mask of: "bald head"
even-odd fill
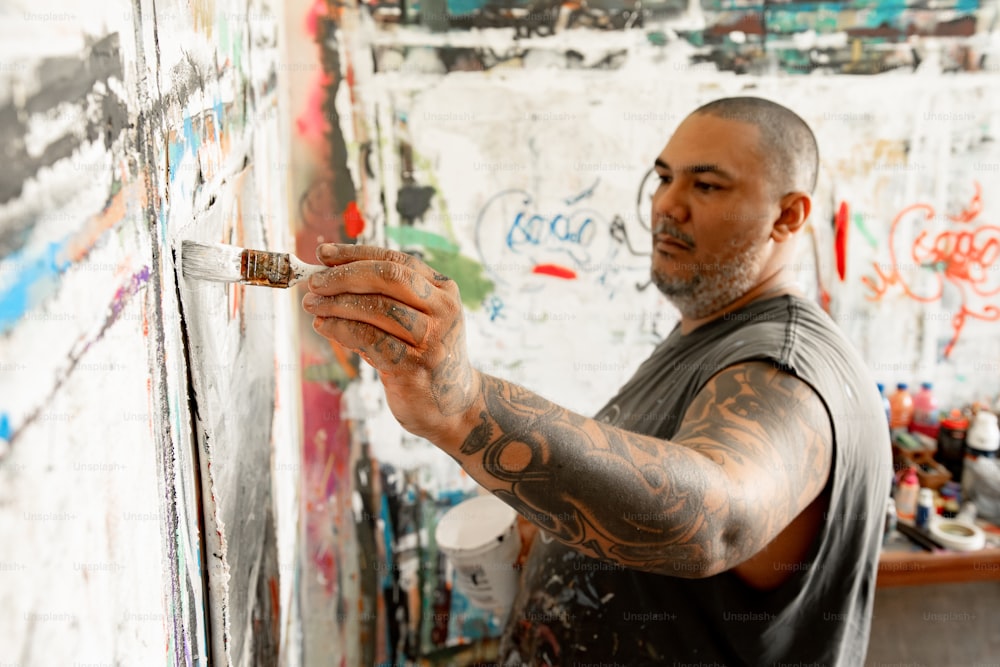
[[[760,153],[774,194],[779,197],[795,190],[812,194],[816,185],[818,169],[818,148],[814,134],[802,118],[784,106],[765,99],[753,97],[732,97],[715,100],[700,107],[690,115],[701,114],[752,124],[758,128]]]

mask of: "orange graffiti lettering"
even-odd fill
[[[1000,286],[991,274],[1000,259],[1000,227],[993,225],[982,225],[972,228],[965,227],[976,220],[982,210],[981,187],[975,182],[975,192],[968,206],[958,214],[948,216],[948,221],[957,226],[935,234],[923,229],[916,234],[909,252],[909,264],[932,272],[935,278],[930,287],[919,290],[909,283],[907,275],[913,276],[913,272],[903,272],[896,251],[898,230],[903,220],[918,224],[935,219],[935,210],[931,205],[923,203],[914,204],[903,209],[894,217],[889,231],[888,248],[890,262],[887,269],[878,263],[872,263],[876,278],[862,277],[862,283],[872,291],[867,300],[878,301],[893,287],[899,287],[907,297],[922,303],[934,302],[942,298],[946,281],[955,287],[961,296],[961,303],[951,320],[953,334],[944,351],[944,357],[948,359],[969,317],[991,322],[1000,320],[1000,308],[991,304],[978,306],[970,303],[995,296],[1000,292]]]

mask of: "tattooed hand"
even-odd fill
[[[312,276],[308,284],[310,291],[303,299],[303,309],[315,316],[313,327],[320,334],[357,353],[379,372],[392,413],[404,428],[413,433],[437,442],[462,422],[464,415],[475,399],[481,383],[468,359],[464,333],[463,311],[457,285],[412,256],[378,247],[352,245],[324,244],[317,249],[317,258],[330,268]]]

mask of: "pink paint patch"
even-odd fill
[[[536,274],[547,275],[569,280],[578,278],[577,277],[576,273],[571,269],[555,264],[540,264],[533,267],[532,272]]]
[[[326,0],[315,0],[314,4],[310,8],[305,17],[304,28],[308,36],[313,37],[317,36],[319,16],[327,16],[326,7]]]
[[[296,129],[299,135],[304,139],[312,142],[316,145],[324,145],[324,137],[329,129],[329,123],[323,111],[323,107],[326,101],[327,89],[331,82],[330,77],[324,74],[318,74],[315,79],[310,89],[306,107],[296,119]]]

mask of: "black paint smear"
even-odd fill
[[[386,605],[391,664],[403,664],[400,660],[401,655],[411,662],[420,657],[420,638],[421,618],[416,619],[416,624],[410,617],[409,591],[400,584],[400,566],[406,559],[415,558],[418,563],[418,585],[415,593],[420,596],[423,589],[423,571],[421,546],[419,540],[421,525],[420,492],[412,482],[406,478],[406,473],[383,461],[379,466],[383,491],[389,514],[390,543],[385,547],[394,554],[390,585],[383,590]],[[415,553],[398,551],[398,545],[411,535],[417,535]],[[416,632],[411,631],[411,626],[416,627]]]
[[[358,559],[359,585],[361,597],[361,612],[359,620],[359,640],[362,665],[375,665],[377,630],[377,620],[378,570],[377,566],[376,521],[377,513],[374,503],[373,475],[374,471],[369,444],[362,441],[354,473],[355,488],[362,505],[361,516],[355,516],[355,528],[358,546]]]
[[[55,92],[61,92],[66,101],[76,103],[82,115],[87,107],[87,95],[95,95],[92,90],[96,80],[106,81],[111,78],[123,78],[118,34],[112,34],[105,37],[90,47],[88,60],[65,58],[48,60],[40,67],[46,71],[44,83],[55,90],[44,90],[27,100],[23,108],[11,106],[0,107],[0,165],[0,203],[20,195],[24,182],[32,177],[42,167],[54,163],[75,151],[83,139],[72,135],[63,137],[57,145],[48,147],[44,155],[33,160],[24,153],[23,137],[27,131],[27,123],[22,121],[27,109],[45,111],[45,104],[60,104]],[[100,118],[89,118],[83,135],[87,141],[98,141],[103,136],[103,144],[110,150],[119,141],[129,141],[120,151],[127,158],[132,177],[140,174],[140,163],[153,169],[156,165],[153,156],[136,160],[134,146],[143,146],[149,133],[139,128],[144,116],[163,126],[161,120],[165,110],[183,107],[192,92],[205,89],[207,77],[189,58],[173,67],[168,76],[173,83],[170,94],[154,97],[145,96],[140,105],[142,112],[129,108],[126,101],[109,92],[97,100],[100,111]],[[38,220],[38,212],[11,217],[0,228],[0,258],[16,251],[25,244]],[[58,85],[58,77],[67,76],[67,64],[53,66],[52,61],[67,61],[78,66],[77,75],[90,75],[89,87],[75,84],[70,88]],[[81,98],[73,100],[66,97],[69,92],[82,91]],[[114,193],[114,182],[108,182],[109,199]],[[136,130],[130,140],[128,129]]]
[[[397,194],[396,210],[400,214],[403,224],[412,226],[416,220],[421,220],[426,213],[436,192],[432,186],[421,186],[409,184],[401,187]]]
[[[343,81],[341,74],[341,65],[338,47],[338,27],[335,19],[327,17],[319,21],[316,40],[321,49],[321,60],[324,72],[332,82],[327,90],[323,104],[323,113],[328,122],[329,131],[325,134],[326,142],[330,149],[329,167],[330,173],[334,174],[333,189],[335,211],[340,221],[340,228],[335,231],[338,239],[348,239],[343,223],[343,212],[349,203],[356,201],[356,188],[351,178],[348,166],[348,151],[341,127],[341,122],[335,102],[338,90]],[[325,230],[329,233],[335,230]]]
[[[0,173],[0,205],[20,196],[25,182],[42,168],[68,157],[85,141],[98,141],[103,135],[105,148],[110,148],[115,139],[130,125],[127,104],[109,90],[101,94],[99,118],[88,117],[84,135],[66,134],[46,147],[41,156],[29,155],[24,141],[31,116],[49,111],[63,104],[75,105],[80,115],[87,115],[89,97],[98,83],[106,84],[111,78],[122,80],[123,66],[118,33],[114,33],[97,40],[81,57],[53,57],[42,60],[35,71],[41,89],[17,107],[14,102],[0,109],[0,154],[5,168]],[[0,253],[10,244],[10,231],[19,236],[22,229],[0,230]]]
[[[271,580],[278,582],[279,570],[277,555],[277,540],[271,495],[269,492],[264,502],[265,520],[265,532],[258,561],[258,572],[255,590],[251,590],[256,597],[250,605],[252,627],[248,662],[255,667],[269,667],[280,664],[279,656],[281,635],[280,628],[280,609],[273,605],[281,601],[272,599]],[[251,586],[255,583],[250,581]]]
[[[397,547],[401,535],[399,519],[402,502],[401,493],[403,488],[399,483],[401,474],[389,463],[381,462],[379,466],[382,493],[388,512],[388,524],[385,528],[386,534],[386,561],[389,561],[389,552],[393,553],[393,566],[389,574],[389,584],[383,586],[383,596],[386,612],[386,628],[390,665],[397,665],[400,646],[400,641],[405,633],[408,622],[408,597],[405,591],[401,589],[399,581],[399,567]],[[384,562],[380,564],[380,571],[385,571],[388,562]]]

